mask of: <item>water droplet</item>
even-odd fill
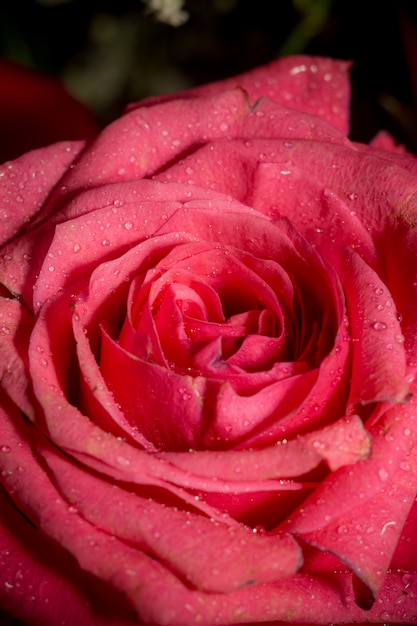
[[[265,531],[265,527],[263,525],[259,524],[252,528],[252,532],[255,533],[264,533]]]
[[[133,227],[133,223],[131,222],[127,222],[124,224],[124,228],[127,230],[131,230]]]
[[[383,289],[380,287],[378,287],[374,289],[374,293],[377,295],[382,295],[383,293]]]
[[[409,574],[404,574],[402,577],[402,581],[406,589],[410,586],[413,581],[413,576]]]
[[[6,445],[2,445],[0,448],[0,451],[3,453],[10,453],[11,449],[10,447]]]
[[[110,245],[110,241],[106,239],[105,238],[102,242],[103,247],[104,246],[106,246]]]
[[[411,468],[410,464],[408,462],[404,461],[402,462],[400,462],[400,468],[404,471],[409,471]]]
[[[49,272],[53,272],[55,271],[55,267],[52,265],[48,267]]]
[[[120,456],[118,456],[116,460],[120,465],[124,465],[125,466],[130,465],[130,460],[124,457]]]
[[[81,246],[79,244],[75,244],[73,248],[73,252],[76,253],[80,251],[81,250]]]
[[[383,331],[387,329],[387,325],[383,322],[379,321],[376,321],[371,323],[371,328],[376,331]]]
[[[378,475],[381,481],[386,481],[389,476],[388,472],[383,468],[380,468],[378,471]]]
[[[387,622],[392,619],[392,614],[387,611],[383,611],[380,615],[379,617],[382,622]],[[385,624],[383,625],[385,626]]]

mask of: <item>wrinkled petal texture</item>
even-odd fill
[[[186,625],[375,623],[417,624],[417,410],[416,406],[417,318],[416,161],[381,134],[370,147],[351,143],[347,137],[349,102],[348,63],[304,56],[279,60],[241,76],[179,94],[138,102],[90,143],[61,143],[29,153],[0,169],[0,193],[3,200],[0,227],[0,473],[2,483],[0,522],[0,609],[28,623],[112,626],[137,624]]]

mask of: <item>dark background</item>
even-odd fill
[[[143,0],[16,0],[0,3],[0,56],[58,78],[72,94],[93,112],[100,125],[108,123],[122,112],[126,104],[151,94],[173,91],[244,71],[284,54],[310,53],[353,60],[352,139],[368,142],[381,127],[387,129],[411,150],[417,151],[416,109],[417,97],[417,10],[415,1],[345,0],[186,0],[183,8],[188,14],[188,21],[177,27],[158,21]],[[0,85],[0,98],[8,91],[5,83]]]

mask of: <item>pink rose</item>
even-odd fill
[[[0,607],[29,624],[124,626],[132,624],[185,625],[378,623],[417,624],[417,426],[414,373],[417,367],[417,298],[416,161],[381,134],[370,148],[347,139],[348,92],[347,63],[320,58],[285,58],[239,77],[177,95],[151,99],[135,105],[92,143],[61,143],[29,153],[2,167],[0,347],[1,381],[0,452],[2,491],[0,539]]]

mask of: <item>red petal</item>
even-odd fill
[[[353,357],[351,386],[349,404],[376,402],[407,402],[410,390],[406,377],[406,359],[404,345],[404,338],[398,318],[395,303],[385,284],[374,270],[362,260],[360,256],[346,249],[341,279],[345,290],[349,315]]]
[[[197,476],[215,476],[220,480],[239,482],[245,481],[295,477],[307,473],[325,459],[331,470],[354,463],[369,456],[370,448],[370,439],[359,418],[355,416],[351,418],[344,418],[331,425],[307,435],[303,435],[289,441],[285,440],[277,442],[274,446],[262,450],[216,451],[200,451],[185,453],[170,452],[157,454],[158,458],[170,461],[176,466],[186,470]]]
[[[34,418],[34,400],[30,383],[30,377],[28,371],[28,358],[27,351],[30,334],[33,324],[33,319],[19,301],[4,298],[0,298],[0,374],[1,386],[20,409],[30,418]]]
[[[2,139],[0,150],[0,162],[13,159],[28,151],[60,141],[78,139],[90,139],[98,134],[99,129],[90,112],[68,94],[58,80],[1,58],[0,63],[0,83],[4,85],[0,107],[0,132]]]

